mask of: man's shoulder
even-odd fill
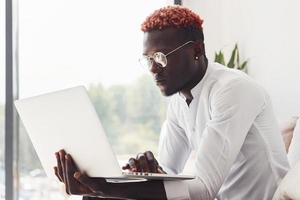
[[[255,81],[255,80],[245,73],[241,71],[233,69],[227,68],[227,67],[217,63],[212,63],[210,67],[212,68],[212,72],[210,77],[212,85],[211,87],[212,91],[225,91],[229,89],[241,90],[254,89],[263,93],[265,93],[265,91],[261,85]]]
[[[238,81],[252,81],[252,79],[245,73],[239,70],[229,68],[225,66],[218,63],[211,63],[209,67],[210,67],[212,72],[211,75],[211,79],[217,80],[219,82],[223,85],[230,84],[233,82]]]

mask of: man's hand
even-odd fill
[[[166,173],[159,165],[152,152],[151,151],[147,151],[143,153],[139,153],[136,157],[137,158],[130,158],[128,162],[125,166],[122,167],[123,170],[128,170],[132,172],[142,172],[161,173],[166,174]]]
[[[112,198],[113,199],[117,198],[118,199],[160,199],[158,200],[166,199],[166,196],[163,182],[161,181],[131,182],[133,183],[109,183],[103,178],[92,178],[85,174],[80,172],[76,164],[69,153],[68,155],[64,150],[59,150],[61,151],[55,153],[57,161],[57,166],[54,167],[55,174],[60,181],[65,184],[66,192],[69,194],[88,196],[95,197],[100,197],[108,199]],[[156,159],[156,167],[159,167]]]
[[[56,175],[59,180],[60,181],[65,184],[66,192],[68,194],[92,196],[101,197],[105,197],[107,196],[104,191],[107,191],[107,188],[108,184],[104,178],[92,178],[83,173],[80,172],[76,164],[69,153],[68,155],[64,150],[60,150],[60,151],[55,153],[56,158],[57,162],[57,166],[54,167],[54,171]]]

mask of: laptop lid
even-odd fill
[[[15,102],[15,106],[35,149],[43,167],[49,177],[55,177],[53,167],[57,165],[54,153],[61,149],[64,149],[71,154],[80,169],[85,171],[90,177],[118,177],[122,176],[122,172],[117,160],[104,132],[103,128],[95,110],[91,102],[84,86],[77,86],[79,87],[70,88],[29,98],[17,100]]]

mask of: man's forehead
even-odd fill
[[[173,41],[170,37],[168,37],[169,35],[162,31],[151,31],[153,32],[148,32],[144,34],[144,45],[150,45],[148,44],[154,45],[158,45],[162,43],[165,45],[172,44],[172,40]]]
[[[155,30],[148,32],[144,33],[144,39],[143,46],[146,51],[150,48],[151,49],[155,48],[156,49],[166,49],[171,48],[175,46],[179,43],[180,43],[182,38],[180,36],[178,29],[172,28],[166,28],[168,29],[159,30]]]

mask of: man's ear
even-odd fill
[[[194,47],[194,55],[195,57],[199,57],[203,55],[205,55],[205,50],[204,43],[200,41],[196,41],[198,42],[195,42]]]

